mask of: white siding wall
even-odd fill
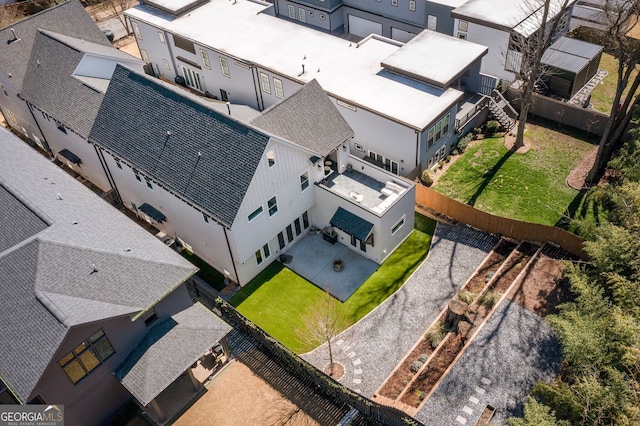
[[[106,79],[110,79],[117,64],[120,63],[130,68],[132,68],[140,72],[143,72],[142,66],[140,62],[132,59],[131,61],[117,60],[113,58],[95,56],[93,55],[85,55],[74,72],[74,74],[84,76],[100,78]]]
[[[13,129],[27,137],[34,139],[43,139],[43,135],[39,131],[26,103],[26,102],[17,97],[17,93],[9,77],[8,79],[4,74],[0,73],[0,84],[3,86],[0,89],[0,109],[6,120]]]
[[[279,80],[282,82],[283,90],[283,97],[286,98],[299,89],[302,85],[299,83],[265,69],[260,67],[255,68],[256,78],[256,91],[260,99],[262,106],[261,110],[268,108],[282,101],[284,98],[279,98],[276,94],[274,78]],[[267,75],[269,82],[268,86],[263,87],[261,75]],[[302,72],[302,59],[301,61],[300,72]],[[265,89],[269,88],[270,94]]]
[[[505,59],[509,41],[509,34],[508,32],[468,22],[467,40],[489,47],[488,54],[483,57],[482,62],[481,73],[493,76],[509,81],[513,81],[515,77],[513,73],[509,72],[504,69],[505,63]],[[454,27],[457,35],[457,31],[459,19],[455,19]]]
[[[103,167],[93,145],[69,129],[66,130],[66,134],[59,130],[56,121],[51,117],[34,108],[34,114],[41,129],[45,136],[51,150],[56,157],[68,167],[87,179],[104,191],[108,192],[111,188]],[[58,154],[62,149],[67,149],[76,155],[82,160],[79,166],[70,162],[64,157]]]
[[[405,175],[415,168],[416,161],[418,137],[416,131],[406,126],[358,107],[354,111],[337,103],[335,99],[331,98],[336,107],[354,131],[355,135],[351,142],[351,153],[360,157],[366,156],[369,150],[376,152],[399,163],[401,175]],[[362,152],[355,149],[354,144],[362,146]]]
[[[258,167],[230,233],[231,245],[238,251],[237,267],[241,276],[252,277],[274,260],[279,251],[277,235],[312,206],[315,201],[313,188],[314,184],[314,168],[309,159],[313,155],[272,138]],[[269,242],[271,257],[258,265],[254,253]],[[270,217],[267,202],[274,195],[277,200],[278,212]],[[309,186],[305,191],[301,190],[300,177],[305,171],[309,172]],[[269,168],[266,154],[269,150],[275,153],[275,164]],[[263,212],[249,223],[248,216],[262,205]],[[247,283],[240,279],[241,284]]]
[[[152,181],[153,190],[147,187],[144,176],[140,174],[142,181],[137,180],[131,167],[121,161],[122,169],[118,168],[112,156],[104,151],[104,157],[125,207],[130,208],[132,201],[138,207],[145,202],[156,208],[166,216],[167,220],[160,224],[153,225],[162,230],[168,235],[179,238],[191,246],[194,253],[221,272],[226,271],[230,279],[237,281],[234,270],[223,227],[217,224],[212,218],[208,223],[204,221],[203,214],[187,203]]]
[[[132,19],[131,22],[137,24],[142,37],[141,39],[136,38],[136,42],[138,43],[139,49],[144,50],[154,65],[154,68],[159,75],[172,81],[177,74],[174,68],[174,61],[168,46],[166,33],[152,26]],[[161,42],[159,33],[162,33],[165,40],[164,44]],[[165,67],[165,61],[169,68]]]

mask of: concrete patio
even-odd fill
[[[332,244],[324,240],[321,233],[313,234],[309,233],[286,252],[287,258],[284,264],[289,268],[315,285],[328,292],[339,300],[343,302],[349,298],[380,265],[362,256],[339,242]],[[343,259],[344,268],[338,272],[334,271],[333,264],[334,259]]]

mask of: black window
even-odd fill
[[[281,250],[285,247],[285,243],[284,236],[282,232],[280,232],[278,233],[278,237],[279,249]]]
[[[173,37],[175,46],[192,53],[195,54],[195,47],[193,42],[187,39],[180,36],[174,34]]]
[[[296,218],[294,222],[296,232],[296,236],[300,235],[301,231],[301,223],[299,219],[300,218]]]
[[[294,238],[293,235],[293,231],[291,225],[288,225],[286,229],[288,242],[292,242]]]
[[[351,245],[355,247],[357,246],[357,241],[358,241],[356,237],[352,235],[351,236]]]
[[[309,227],[309,222],[308,213],[306,212],[304,212],[302,216],[303,220],[303,224],[305,230],[306,229]]]
[[[366,245],[365,241],[361,241],[359,242],[360,244],[360,250],[364,252],[366,252]]]

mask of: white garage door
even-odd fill
[[[348,17],[349,33],[358,36],[362,37],[366,37],[371,34],[375,34],[382,35],[382,24],[355,16],[349,14]]]
[[[403,42],[407,42],[413,38],[416,34],[396,28],[392,27],[391,30],[391,38],[398,41]]]

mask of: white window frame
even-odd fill
[[[167,59],[163,59],[163,62],[165,69],[169,70],[171,69],[170,66],[169,61]]]
[[[137,22],[133,21],[131,21],[134,34],[137,39],[142,40],[142,35]]]
[[[468,32],[468,21],[463,20],[459,20],[458,23],[458,30],[464,32]]]
[[[416,4],[415,0],[410,0],[409,3],[409,10],[413,12],[415,12],[416,8]]]
[[[221,68],[221,71],[224,76],[228,78],[230,78],[230,71],[227,59],[222,57],[220,57],[219,60]]]
[[[269,169],[270,168],[276,165],[276,158],[275,151],[273,148],[266,153],[266,156]]]
[[[296,15],[295,6],[290,4],[289,6],[288,4],[288,12],[289,18],[294,19],[296,19]]]
[[[303,192],[309,188],[310,186],[309,177],[309,173],[310,172],[306,171],[301,175],[300,176],[300,184],[301,192]]]
[[[391,231],[391,235],[393,235],[399,231],[404,225],[405,223],[406,215],[403,215],[401,219],[392,226]]]
[[[391,5],[395,7],[399,6],[398,5],[398,0],[391,0]]]
[[[270,217],[271,217],[275,216],[278,212],[278,207],[277,196],[274,195],[272,198],[267,201],[268,211]],[[274,201],[272,205],[271,202]]]
[[[437,16],[428,14],[427,17],[427,28],[428,30],[437,31]]]
[[[206,50],[202,49],[200,49],[200,54],[203,64],[204,67],[208,69],[211,69],[211,66],[209,58],[208,53]]]
[[[388,171],[394,174],[398,175],[400,170],[399,163],[384,156],[373,151],[369,150],[368,152],[368,156],[383,164],[383,168]]]
[[[148,54],[145,49],[140,49],[140,52],[141,58],[145,63],[149,63],[150,61],[148,55]]]
[[[283,83],[281,79],[274,77],[273,80],[274,89],[274,93],[277,98],[283,99],[284,97]]]
[[[248,222],[251,222],[261,215],[263,212],[264,211],[263,206],[260,206],[252,212],[247,216],[248,220]]]
[[[271,256],[271,250],[268,242],[266,244],[256,251],[255,254],[257,265],[260,265]]]
[[[202,75],[196,71],[186,67],[182,66],[183,74],[185,81],[188,86],[201,92],[204,92],[204,88],[202,82]]]
[[[158,31],[158,36],[161,43],[166,43],[164,33],[160,31]]]
[[[306,10],[303,8],[299,7],[298,10],[298,17],[300,21],[301,22],[306,23]]]
[[[266,93],[271,94],[271,90],[270,83],[269,75],[263,72],[260,72],[260,79],[262,91]]]

